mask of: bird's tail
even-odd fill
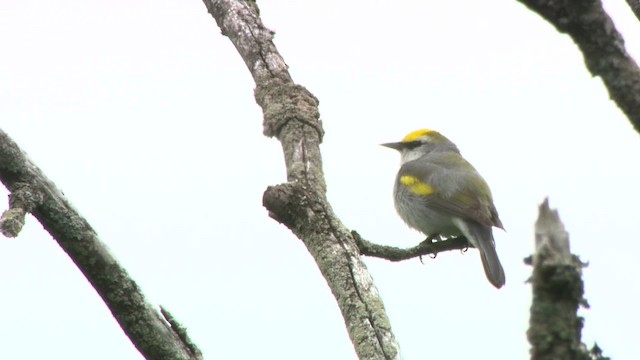
[[[470,242],[479,250],[484,270],[489,282],[497,288],[501,288],[505,283],[505,274],[502,266],[499,260],[496,250],[491,227],[471,221],[466,221],[465,224],[469,234],[465,234]]]

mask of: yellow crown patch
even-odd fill
[[[434,132],[434,130],[423,128],[425,129],[421,129],[413,131],[406,135],[402,140],[402,142],[409,142],[428,134]]]

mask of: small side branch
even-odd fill
[[[36,190],[34,191],[32,187],[27,184],[21,183],[17,183],[14,187],[14,191],[10,194],[9,209],[5,210],[0,218],[0,232],[7,237],[17,237],[25,222],[26,214],[34,209],[36,205],[42,201],[43,194]]]
[[[464,250],[472,246],[465,237],[458,237],[434,242],[424,241],[418,245],[407,249],[403,249],[395,247],[375,244],[363,239],[356,231],[352,231],[351,233],[357,245],[361,255],[380,258],[396,262],[410,259],[427,255],[436,255],[442,252],[456,250]]]

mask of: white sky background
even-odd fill
[[[345,224],[373,242],[412,247],[424,237],[406,227],[394,212],[391,193],[399,156],[379,143],[395,141],[416,128],[433,127],[451,138],[491,185],[498,210],[508,232],[495,231],[498,250],[507,275],[507,287],[497,291],[487,282],[476,251],[443,253],[436,258],[395,263],[365,259],[381,294],[405,359],[528,358],[527,330],[531,287],[525,283],[531,271],[522,261],[533,249],[533,227],[538,205],[548,194],[571,235],[572,251],[591,264],[583,273],[591,309],[581,311],[587,322],[582,338],[590,346],[594,340],[614,359],[631,359],[637,352],[636,324],[640,321],[636,299],[640,296],[638,222],[640,138],[608,96],[599,78],[591,78],[574,43],[516,1],[359,1],[260,1],[263,20],[276,34],[275,42],[296,81],[318,96],[326,136],[322,148],[330,201]],[[253,82],[240,57],[200,1],[73,1],[19,2],[3,0],[0,9],[0,124],[80,210],[153,302],[167,307],[185,325],[208,359],[356,359],[335,300],[304,246],[283,226],[270,219],[260,201],[266,186],[286,181],[279,142],[262,136],[262,113],[253,98]],[[142,359],[87,281],[36,220],[30,217],[18,239],[0,239],[1,308],[0,359]],[[633,56],[640,59],[640,25],[622,0],[604,1]]]

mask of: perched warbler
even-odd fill
[[[498,289],[505,284],[505,275],[496,251],[492,231],[493,226],[504,229],[493,202],[491,192],[486,182],[470,163],[462,157],[456,145],[447,138],[436,131],[428,129],[412,131],[399,142],[382,144],[382,145],[399,151],[401,155],[401,166],[396,178],[394,189],[395,206],[399,215],[410,227],[420,231],[432,239],[440,236],[445,237],[465,236],[472,245],[479,250],[485,273],[489,281]]]

